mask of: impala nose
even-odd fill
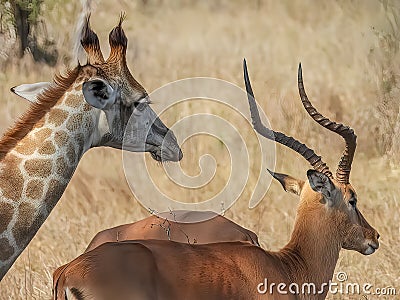
[[[374,242],[376,241],[372,241],[367,244],[375,250],[377,250],[379,247],[379,243],[378,241]]]

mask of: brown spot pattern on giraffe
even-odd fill
[[[35,138],[40,141],[43,141],[51,136],[52,132],[53,131],[49,128],[41,128],[43,129],[39,129],[35,134]]]
[[[83,108],[84,111],[87,112],[85,111],[90,111],[93,107],[89,105],[89,104],[85,102]]]
[[[83,103],[84,100],[80,97],[77,95],[72,95],[74,94],[67,96],[64,102],[65,104],[66,105],[70,107],[76,108],[80,107]]]
[[[9,241],[5,238],[0,238],[0,261],[4,261],[8,260],[11,257],[14,252],[14,250],[12,246],[10,245]]]
[[[39,148],[38,152],[40,153],[38,154],[49,155],[54,154],[56,150],[54,145],[52,141],[45,141]]]
[[[73,132],[80,128],[82,125],[83,116],[80,112],[79,114],[77,114],[70,116],[67,122],[66,126],[68,130]]]
[[[43,192],[44,186],[42,181],[35,179],[28,181],[28,183],[26,189],[26,196],[32,199],[37,200],[41,198],[43,194]]]
[[[0,173],[0,188],[4,197],[10,200],[16,201],[21,198],[24,181],[23,175],[19,169],[18,164],[20,163],[21,159],[11,155],[7,155],[2,161],[3,167]]]
[[[30,136],[25,138],[18,143],[15,148],[15,151],[24,155],[30,155],[34,153],[34,152],[37,148],[37,146],[34,139]]]
[[[28,175],[38,177],[46,178],[51,175],[52,167],[52,161],[48,159],[30,159],[32,160],[27,160],[24,165],[24,167]]]
[[[58,127],[59,126],[64,123],[64,122],[68,117],[68,112],[64,110],[58,108],[54,108],[49,112],[48,117],[48,122]]]
[[[57,146],[60,147],[64,146],[68,142],[69,138],[68,134],[64,131],[60,130],[62,131],[56,131],[54,135],[54,140]]]
[[[56,163],[56,173],[64,178],[69,178],[71,177],[74,170],[74,167],[69,166],[66,162],[64,158],[61,156],[57,158]]]
[[[84,119],[84,125],[86,129],[86,130],[90,131],[93,130],[94,126],[94,123],[93,119],[90,115],[86,115]]]
[[[14,212],[14,208],[13,205],[4,202],[0,202],[0,234],[2,233],[7,229],[8,225],[12,218]]]
[[[66,155],[68,160],[70,164],[75,164],[76,158],[75,148],[73,144],[71,143],[69,143]]]
[[[22,247],[29,241],[30,241],[44,221],[45,217],[37,212],[37,209],[31,204],[26,202],[22,202],[18,207],[18,211],[17,220],[12,230],[15,239],[18,247]]]
[[[67,183],[61,183],[60,181],[53,179],[51,179],[49,183],[48,189],[45,196],[44,200],[46,204],[47,211],[51,211],[57,203],[58,199],[61,198],[62,195],[66,187]]]
[[[83,150],[85,141],[84,137],[82,133],[78,133],[76,136],[76,143],[78,144],[79,148],[79,155],[82,155]]]
[[[51,152],[51,148],[49,145],[50,142],[47,142],[43,143],[46,139],[50,137],[52,132],[51,129],[47,128],[43,128],[34,133],[30,133],[15,146],[15,150],[19,153],[23,154],[24,155],[29,155],[33,154],[35,150],[39,147],[43,147],[43,149],[39,148],[39,152],[42,151],[44,152],[41,154],[51,154],[55,152]]]

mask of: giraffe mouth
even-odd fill
[[[183,154],[177,142],[177,140],[173,132],[166,127],[160,129],[159,126],[161,125],[155,126],[154,123],[146,137],[146,143],[145,148],[151,155],[154,160],[161,162],[165,162],[169,161],[176,162],[180,161],[183,158]],[[163,131],[160,130],[163,129]]]
[[[183,156],[183,154],[180,148],[179,148],[174,151],[170,151],[167,149],[157,149],[153,151],[149,151],[153,159],[160,162],[167,162],[169,161],[176,162],[181,160]]]
[[[177,162],[182,159],[183,155],[176,138],[173,132],[166,127],[150,108],[147,110],[150,120],[149,122],[145,115],[139,116],[135,116],[134,121],[126,126],[122,146],[123,149],[131,152],[149,152],[154,160],[161,162]],[[140,123],[145,123],[139,126]]]
[[[159,155],[158,151],[154,151],[150,152],[151,155],[154,160],[161,162],[163,162],[162,157],[163,156]]]

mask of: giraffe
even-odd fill
[[[125,130],[131,115],[134,121],[130,123],[133,133],[124,142],[124,149],[134,152],[150,152],[154,160],[161,161],[179,161],[182,157],[182,152],[172,131],[167,128],[149,106],[149,98],[145,90],[132,76],[126,64],[127,38],[122,28],[123,16],[109,35],[111,51],[108,59],[104,60],[97,36],[90,26],[88,16],[82,32],[81,43],[87,54],[88,60],[86,65],[80,65],[68,71],[65,76],[55,75],[53,83],[37,96],[27,111],[4,135],[0,141],[0,281],[20,254],[24,250],[59,200],[67,186],[83,154],[92,147],[106,146],[121,149]]]
[[[50,82],[37,82],[39,83],[27,84],[22,84],[18,86],[15,86],[10,89],[13,93],[30,102],[37,102],[37,98],[44,90],[50,88],[52,83]]]

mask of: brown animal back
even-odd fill
[[[257,235],[253,232],[244,228],[230,220],[213,212],[185,211],[177,211],[172,214],[169,212],[159,216],[154,215],[139,221],[129,224],[122,225],[99,232],[90,243],[85,252],[86,252],[106,242],[114,242],[130,240],[146,239],[169,240],[177,242],[195,244],[203,244],[219,242],[240,241],[248,242],[253,244],[259,246]],[[187,223],[191,221],[205,220],[204,221],[193,223]]]

